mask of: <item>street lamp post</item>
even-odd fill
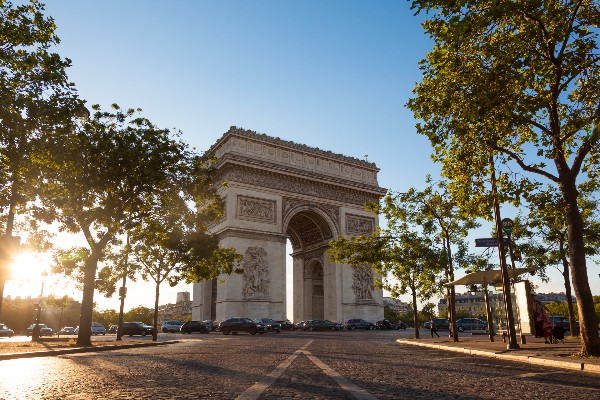
[[[40,295],[38,301],[37,307],[37,311],[35,325],[32,331],[32,341],[34,342],[39,341],[40,335],[40,326],[41,314],[43,294],[44,290],[45,278],[47,276],[47,272],[43,271],[41,277],[42,275],[42,281]]]
[[[509,340],[508,349],[521,349],[517,342],[512,305],[509,276],[503,242],[503,230],[500,213],[500,208],[498,203],[498,199],[493,154],[493,152],[490,156],[491,177],[493,204],[496,225],[501,273],[503,291],[503,295]]]
[[[124,268],[122,280],[122,286],[119,288],[120,306],[118,325],[117,332],[117,336],[116,340],[121,342],[123,334],[124,307],[125,299],[127,291],[126,285],[126,281],[128,266],[128,256],[129,252],[130,242],[129,234],[127,232],[127,237],[126,252],[125,257]]]

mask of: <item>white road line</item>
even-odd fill
[[[298,356],[299,352],[307,348],[313,341],[312,339],[302,347],[280,364],[270,373],[245,391],[236,398],[239,400],[255,400],[268,388],[276,381]]]
[[[238,396],[236,400],[255,400],[259,398],[262,393],[274,383],[300,354],[304,354],[319,368],[332,379],[344,390],[348,392],[355,398],[359,400],[376,400],[377,398],[373,396],[365,390],[352,383],[305,349],[314,341],[312,339],[298,350],[297,350],[265,377]]]
[[[355,398],[359,400],[376,400],[377,398],[372,395],[365,390],[354,384],[324,363],[319,359],[310,353],[311,352],[303,351],[311,361],[331,378],[343,389],[351,394]]]
[[[262,393],[274,383],[277,378],[283,374],[283,373],[291,364],[298,356],[298,354],[294,353],[283,362],[274,369],[273,371],[258,382],[246,390],[236,398],[239,400],[253,400],[258,399]]]

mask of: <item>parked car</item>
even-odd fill
[[[212,331],[216,331],[218,327],[218,322],[216,321],[210,320],[206,320],[202,322],[207,329],[207,330]]]
[[[186,321],[186,322],[182,324],[180,328],[180,332],[183,334],[190,334],[194,332],[198,332],[204,334],[210,333],[206,326],[202,321]]]
[[[463,332],[466,330],[486,330],[488,326],[487,322],[482,320],[478,318],[463,318],[457,320],[457,328],[459,332]]]
[[[553,328],[558,327],[570,332],[570,321],[568,317],[560,316],[549,316],[550,319],[552,323]],[[576,332],[573,334],[578,334],[579,332],[579,321],[575,321],[575,326]]]
[[[118,332],[118,325],[111,325],[108,330],[108,333],[115,334]]]
[[[162,323],[161,327],[161,331],[164,333],[168,333],[168,332],[172,333],[181,331],[181,328],[184,323],[182,321],[176,320],[169,320],[171,321],[166,321]]]
[[[400,329],[405,330],[407,329],[407,327],[405,323],[403,321],[399,320],[398,322],[394,323],[391,324],[395,326],[395,329],[400,330]]]
[[[300,321],[296,323],[294,323],[294,329],[297,330],[302,330],[302,327],[305,322],[306,321]]]
[[[92,322],[91,331],[92,335],[106,335],[106,328],[100,323],[96,322]]]
[[[309,320],[304,322],[302,330],[309,331],[335,331],[339,330],[339,326],[337,323],[327,320]]]
[[[76,334],[75,331],[75,327],[71,327],[67,326],[65,327],[64,327],[57,333],[60,335],[72,335]]]
[[[230,318],[223,321],[219,324],[219,331],[226,335],[230,333],[246,332],[254,335],[257,333],[261,333],[261,334],[266,332],[266,327],[264,324],[255,322],[254,320],[247,318],[238,317],[236,318]]]
[[[51,328],[44,324],[38,324],[40,329],[39,334],[40,338],[42,336],[52,336],[54,332],[53,332],[52,328]],[[27,329],[26,334],[27,336],[31,336],[34,328],[36,324],[31,324]]]
[[[438,330],[449,330],[450,326],[450,322],[449,319],[445,318],[434,318],[435,325]],[[430,321],[426,321],[423,326],[426,329],[430,329]]]
[[[288,330],[292,331],[295,330],[295,326],[293,323],[286,319],[287,320],[279,320],[275,322],[277,322],[281,325],[281,329],[284,330]]]
[[[123,330],[122,334],[131,336],[138,335],[145,336],[149,334],[153,334],[154,328],[142,322],[123,322]]]
[[[254,321],[258,323],[264,324],[267,332],[273,332],[280,333],[281,331],[281,325],[277,322],[270,318],[258,318],[254,320]]]
[[[8,328],[8,326],[2,323],[0,323],[0,337],[7,337],[11,338],[14,333],[14,332],[12,329]]]
[[[360,319],[349,319],[349,320],[345,322],[345,328],[349,330],[360,329],[367,329],[371,330],[375,329],[375,324],[359,318]]]

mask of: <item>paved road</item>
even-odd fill
[[[316,399],[505,399],[600,399],[600,385],[597,375],[502,361],[396,344],[394,340],[411,332],[344,331],[323,333],[301,332],[261,335],[177,335],[181,342],[173,345],[95,353],[0,361],[0,399]]]

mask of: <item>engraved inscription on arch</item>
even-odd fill
[[[346,217],[346,234],[351,235],[360,235],[372,233],[374,230],[374,219],[369,217],[347,214]]]
[[[276,223],[276,215],[275,211],[276,207],[276,202],[272,200],[261,199],[244,196],[237,196],[237,217],[240,219],[250,220],[269,223]]]

